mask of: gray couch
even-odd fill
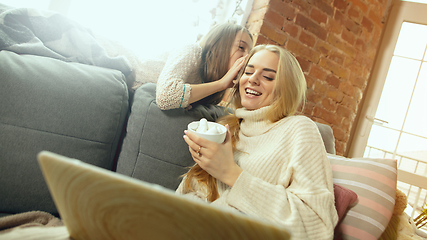
[[[199,106],[190,110],[180,109],[161,111],[155,104],[155,84],[145,84],[136,91],[132,101],[129,96],[134,94],[128,90],[125,77],[122,72],[112,69],[77,63],[67,62],[47,57],[19,54],[8,51],[0,51],[0,216],[35,210],[46,211],[58,216],[56,208],[50,195],[36,160],[37,153],[46,150],[81,160],[88,163],[142,180],[158,184],[174,190],[179,184],[179,178],[193,162],[182,137],[188,123],[203,117],[213,121],[224,113],[224,108],[217,106]],[[330,126],[318,124],[328,152],[334,153],[334,140]]]

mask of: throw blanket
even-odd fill
[[[27,212],[8,216],[0,218],[0,233],[10,230],[16,227],[23,227],[46,226],[64,226],[61,220],[46,212],[38,211],[30,211],[32,212]]]
[[[28,54],[49,57],[69,62],[75,62],[107,68],[119,70],[127,77],[131,72],[131,68],[126,58],[122,57],[111,58],[104,49],[98,43],[91,32],[77,23],[58,13],[28,8],[13,8],[0,3],[0,50],[8,50],[20,54]]]

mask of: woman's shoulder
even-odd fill
[[[283,126],[284,127],[290,127],[294,129],[296,128],[310,130],[316,130],[317,132],[317,126],[314,121],[309,118],[309,117],[302,115],[292,115],[294,116],[289,116],[282,119],[278,122],[278,124]]]

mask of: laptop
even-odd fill
[[[228,239],[290,239],[290,234],[286,228],[222,207],[213,206],[208,203],[177,194],[172,190],[153,184],[145,182],[73,159],[50,152],[44,151],[38,154],[38,161],[49,189],[60,215],[71,237],[75,240],[81,240],[85,239],[96,240],[122,239],[126,240],[139,239]]]

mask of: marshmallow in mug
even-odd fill
[[[203,118],[199,121],[195,121],[190,123],[187,128],[189,131],[194,133],[199,136],[211,141],[218,143],[223,143],[225,139],[227,131],[227,130],[223,125],[213,122],[209,122],[204,118]]]
[[[219,126],[213,126],[209,127],[208,125],[208,121],[204,118],[201,118],[199,122],[199,126],[197,128],[196,132],[203,133],[218,134],[222,132]]]

